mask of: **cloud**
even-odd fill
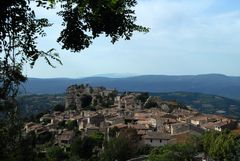
[[[157,41],[161,44],[165,44],[165,47],[169,47],[174,48],[178,50],[181,46],[184,48],[192,48],[192,52],[199,53],[198,49],[199,50],[207,51],[211,52],[215,49],[215,53],[220,52],[226,52],[230,47],[233,49],[239,49],[240,38],[236,35],[240,32],[240,11],[217,12],[219,13],[210,12],[212,7],[216,5],[217,1],[211,0],[196,1],[182,0],[177,1],[175,0],[161,0],[157,1],[151,0],[149,1],[140,1],[138,8],[136,8],[138,17],[141,24],[148,25],[152,28],[149,36],[153,41]],[[226,50],[216,50],[220,44],[222,46],[219,48],[226,48]]]
[[[147,24],[154,28],[159,26],[160,25],[168,24],[172,21],[179,23],[182,20],[190,19],[194,16],[196,16],[203,12],[212,5],[215,1],[213,0],[190,1],[188,0],[157,0],[159,1],[153,0],[141,0],[143,1],[139,1],[139,3],[137,7],[136,8],[136,13],[138,16],[141,23]]]

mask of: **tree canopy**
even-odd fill
[[[37,7],[43,7],[47,9],[54,8],[55,4],[60,4],[62,10],[56,14],[63,18],[62,26],[64,27],[56,41],[60,43],[63,49],[69,50],[73,52],[79,52],[87,48],[92,44],[93,40],[101,35],[104,35],[111,38],[111,42],[114,43],[121,38],[129,40],[133,34],[134,31],[143,32],[147,32],[148,28],[135,24],[136,18],[133,8],[137,3],[136,0],[1,0],[0,3],[0,86],[0,106],[10,107],[8,106],[16,107],[17,105],[15,98],[18,93],[19,86],[22,82],[26,81],[27,77],[23,72],[23,67],[27,64],[33,67],[35,63],[39,58],[43,58],[50,66],[55,67],[52,62],[54,60],[62,64],[58,54],[54,49],[42,50],[38,47],[38,38],[47,36],[44,30],[47,27],[51,27],[52,25],[47,18],[37,18],[30,2],[36,2]],[[0,142],[1,146],[0,151],[5,153],[0,153],[0,158],[11,158],[10,154],[30,152],[29,150],[18,150],[18,146],[12,146],[15,145],[20,145],[29,144],[21,138],[21,125],[16,123],[21,119],[17,119],[10,118],[12,122],[8,125],[14,127],[1,128],[0,132],[0,136],[3,136],[3,141]],[[65,153],[60,148],[52,148],[47,151],[47,156],[53,160],[60,160],[65,157]],[[82,140],[82,147],[91,147],[91,152],[84,148],[87,155],[92,153],[95,141],[96,141],[98,145],[101,140],[96,135],[95,138],[86,138]],[[31,147],[25,146],[26,149],[34,149]],[[25,158],[21,156],[22,160],[31,160]],[[4,147],[10,148],[7,151]],[[123,154],[120,152],[115,155]],[[19,159],[9,159],[12,160],[21,160]],[[33,155],[25,155],[25,157],[29,156]],[[126,142],[122,145],[125,146]]]
[[[157,148],[151,151],[149,158],[150,161],[159,161],[157,160],[166,161],[173,161],[177,160],[182,161],[189,161],[194,160],[195,157],[199,154],[204,154],[204,156],[210,159],[217,161],[236,161],[240,160],[240,140],[239,135],[236,134],[232,132],[227,131],[221,132],[213,131],[209,131],[200,136],[193,136],[187,143],[181,144],[172,144],[166,145],[162,147]]]
[[[193,160],[193,158],[196,152],[195,150],[196,150],[192,145],[188,144],[175,144],[173,145],[167,145],[163,147],[158,147],[160,148],[155,149],[150,153],[149,158],[150,161],[160,161],[158,160],[165,161],[177,161],[175,160],[182,161],[189,161]]]
[[[111,42],[114,43],[121,38],[129,40],[133,34],[134,31],[143,32],[147,32],[148,28],[135,24],[136,18],[133,8],[137,3],[136,0],[57,0],[10,0],[6,1],[0,1],[0,55],[0,98],[5,99],[10,95],[12,96],[17,94],[19,85],[26,80],[26,76],[22,72],[23,64],[30,64],[31,68],[40,57],[44,58],[49,65],[53,66],[51,59],[53,59],[60,63],[61,63],[58,53],[57,54],[53,48],[46,51],[40,50],[37,45],[38,37],[42,37],[47,36],[43,28],[52,26],[46,18],[36,18],[34,10],[30,6],[30,1],[34,1],[37,3],[37,7],[43,7],[47,9],[53,8],[56,4],[60,4],[62,10],[57,14],[63,18],[62,24],[64,28],[61,32],[57,40],[61,45],[63,49],[70,50],[74,52],[79,52],[84,49],[89,47],[93,40],[103,34],[107,37],[111,37]]]
[[[89,136],[86,136],[82,138],[76,138],[72,144],[71,147],[71,154],[72,156],[76,156],[77,158],[86,159],[93,159],[101,148],[103,143],[104,137],[105,136],[101,133],[97,132]]]
[[[240,158],[239,153],[240,155],[240,148],[239,150],[240,143],[239,136],[234,134],[234,133],[226,131],[220,133],[218,132],[208,132],[204,134],[203,139],[203,148],[206,153],[213,159],[217,161],[225,160],[228,161],[232,161],[239,160]]]
[[[118,137],[118,138],[111,139],[104,147],[104,150],[100,157],[101,159],[99,160],[104,161],[112,161],[116,160],[121,161],[125,161],[130,158],[132,157],[132,150],[134,149],[131,149],[130,144],[126,138],[122,137]]]

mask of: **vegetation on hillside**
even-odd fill
[[[211,131],[207,132],[203,135],[198,137],[196,136],[192,137],[187,143],[168,145],[166,145],[162,147],[156,148],[152,150],[149,156],[149,160],[152,161],[177,161],[175,160],[182,161],[191,161],[196,160],[197,156],[201,155],[205,158],[212,159],[215,161],[239,161],[240,159],[240,147],[239,149],[240,144],[240,140],[239,135],[237,135],[231,132],[227,131],[221,132],[220,132]]]
[[[62,94],[63,95],[24,95],[17,97],[18,104],[20,108],[20,111],[23,117],[28,117],[32,115],[36,115],[40,113],[45,113],[54,109],[55,108],[57,108],[54,110],[61,110],[59,106],[64,106],[64,97],[66,97]],[[55,107],[56,105],[58,107]]]
[[[168,93],[150,93],[150,95],[159,96],[161,98],[165,100],[174,100],[178,102],[180,102],[197,110],[203,113],[212,114],[222,114],[230,117],[234,117],[239,118],[240,116],[240,101],[231,99],[224,97],[199,93],[181,92],[172,92]]]
[[[207,132],[201,136],[192,136],[186,143],[170,144],[152,149],[149,147],[142,147],[137,136],[136,131],[132,129],[127,129],[126,131],[122,131],[119,135],[112,136],[109,140],[100,132],[95,132],[88,136],[81,137],[81,133],[76,133],[75,140],[71,143],[69,148],[66,149],[60,146],[55,146],[54,143],[53,138],[42,138],[41,144],[33,133],[22,137],[18,131],[21,123],[16,121],[17,120],[16,116],[9,116],[8,121],[12,121],[15,117],[14,126],[8,122],[0,121],[0,136],[6,139],[1,139],[0,144],[0,160],[5,161],[26,161],[24,160],[35,161],[94,161],[98,160],[103,161],[116,161],[114,160],[125,161],[131,158],[139,156],[143,154],[148,156],[149,161],[194,161],[199,156],[204,156],[205,158],[212,159],[215,161],[240,161],[240,139],[239,134],[228,131],[219,132],[213,131]]]
[[[172,100],[188,105],[197,110],[203,113],[212,114],[216,113],[217,114],[222,114],[226,115],[230,117],[234,117],[239,118],[240,116],[240,103],[239,101],[223,97],[212,95],[198,93],[178,92],[173,92],[171,93],[149,93],[149,95],[158,96],[163,99],[166,100]],[[54,108],[54,106],[58,104],[63,105],[65,104],[64,94],[48,95],[43,95],[26,95],[20,96],[18,97],[18,101],[20,106],[21,112],[23,116],[27,116],[36,115],[43,112],[50,111]],[[141,96],[140,94],[139,98],[142,102],[146,101],[147,97],[148,97],[148,93],[144,92]]]

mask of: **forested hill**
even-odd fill
[[[150,95],[157,96],[158,96],[164,100],[173,100],[184,104],[198,110],[199,111],[203,113],[210,114],[221,114],[232,117],[240,118],[240,101],[231,99],[224,97],[199,93],[181,92],[172,92],[168,93],[150,93]]]
[[[44,79],[30,78],[27,83],[24,84],[24,88],[27,93],[42,94],[64,93],[66,89],[69,85],[76,84],[80,84],[87,83],[93,86],[104,86],[108,88],[115,88],[120,91],[136,91],[159,92],[174,92],[178,91],[191,92],[196,92],[217,95],[236,99],[240,99],[240,77],[233,77],[217,74],[209,74],[207,75],[194,75],[178,76],[156,75],[149,75],[139,76],[124,78],[116,78],[96,77],[92,77],[77,79],[58,78],[48,79]]]
[[[178,102],[186,105],[190,105],[191,107],[196,109],[200,111],[201,112],[206,113],[223,114],[228,116],[240,118],[240,101],[238,101],[231,99],[214,95],[203,94],[199,93],[177,92],[171,92],[169,93],[149,93],[149,95],[160,96],[161,99],[166,100],[174,100]],[[43,95],[31,95],[19,96],[18,98],[19,104],[21,108],[22,114],[25,116],[29,116],[43,112],[45,112],[51,110],[55,105],[60,104],[64,105],[65,103],[65,96],[64,94],[60,94],[54,95],[45,94]]]

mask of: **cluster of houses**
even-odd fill
[[[80,106],[74,110],[66,110],[63,112],[57,112],[57,111],[44,115],[40,118],[39,123],[30,122],[25,124],[25,132],[28,133],[34,132],[40,138],[47,135],[54,137],[55,143],[60,146],[66,147],[70,145],[76,136],[76,129],[83,135],[90,135],[95,132],[102,132],[107,140],[111,138],[110,134],[113,129],[117,129],[117,133],[121,133],[121,131],[130,128],[135,129],[139,138],[139,144],[153,146],[162,146],[166,144],[171,144],[183,142],[187,139],[187,137],[193,134],[200,135],[206,131],[211,130],[222,131],[226,129],[232,130],[238,128],[238,121],[220,115],[206,114],[199,113],[198,111],[186,107],[184,108],[175,102],[162,101],[160,98],[154,97],[149,97],[144,101],[138,99],[141,93],[125,93],[120,95],[115,95],[114,102],[110,107],[106,108],[102,107],[94,111],[85,110]],[[78,88],[79,92],[71,86],[69,94],[66,97],[68,104],[72,104],[77,102],[76,96],[77,94],[81,95],[85,92],[93,93],[88,86],[87,89]],[[114,92],[114,90],[107,90],[102,88],[97,91],[106,97]],[[147,101],[155,101],[155,105],[159,105],[157,107],[147,108],[143,108]],[[61,126],[61,125],[72,124],[75,128],[75,130],[67,128]],[[95,90],[94,89],[96,95],[96,89]]]

